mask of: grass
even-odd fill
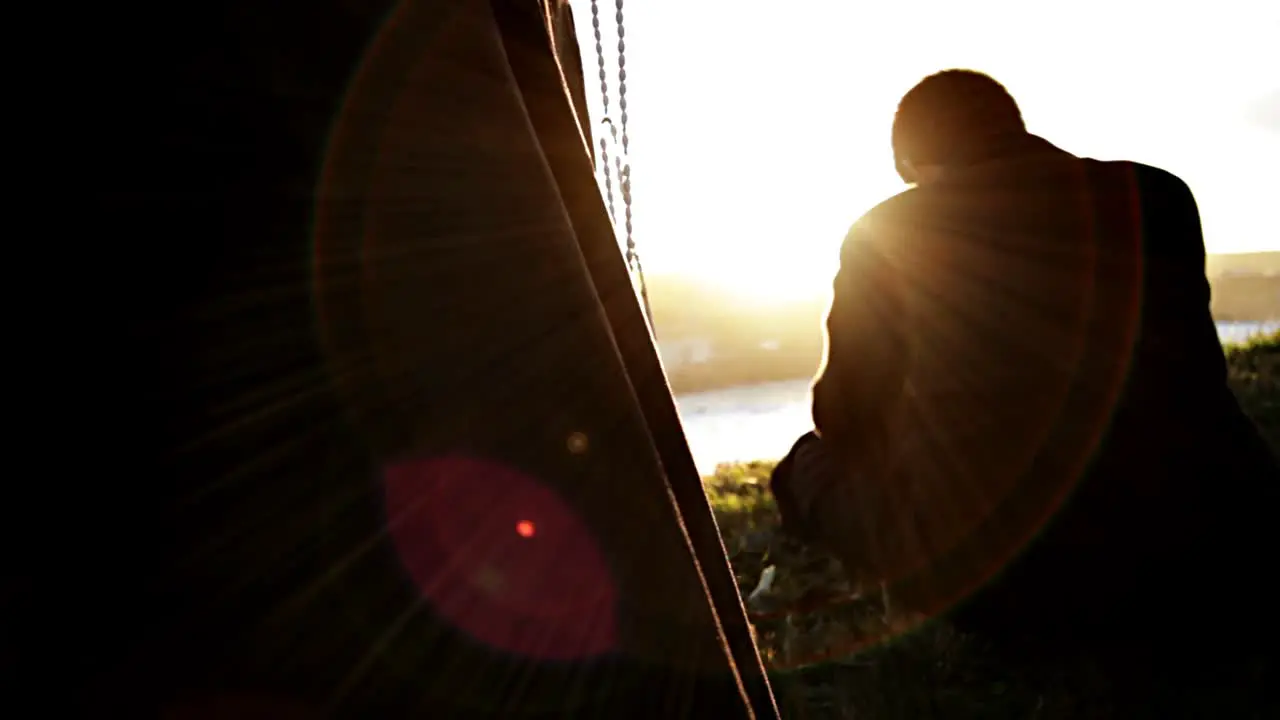
[[[1038,719],[1132,717],[1110,705],[1109,682],[1084,664],[1044,675],[1025,668],[1004,666],[975,639],[958,634],[941,621],[930,621],[907,633],[904,628],[918,625],[913,618],[898,617],[880,592],[852,587],[836,559],[801,546],[778,532],[779,515],[767,487],[772,461],[722,465],[704,483],[752,620],[762,656],[774,675],[774,687],[786,718],[1034,718]],[[1280,336],[1277,332],[1228,349],[1231,383],[1242,405],[1280,453]],[[1235,696],[1228,691],[1225,696],[1186,698],[1177,707],[1179,717],[1263,717],[1252,709],[1230,710]],[[775,567],[772,590],[750,598],[767,567]]]

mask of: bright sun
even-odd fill
[[[837,268],[829,253],[811,252],[797,253],[791,257],[762,257],[763,253],[749,254],[734,261],[702,264],[691,263],[688,267],[681,269],[680,274],[712,286],[729,296],[733,301],[746,305],[767,306],[820,299],[829,295],[832,278]],[[814,243],[819,248],[824,244]]]

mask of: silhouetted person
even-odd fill
[[[950,70],[925,78],[900,101],[891,134],[898,171],[913,187],[875,207],[855,224],[844,241],[827,328],[827,360],[812,389],[815,432],[802,438],[774,475],[785,526],[836,551],[850,572],[870,581],[887,580],[897,605],[950,616],[957,625],[1008,647],[1062,655],[1077,650],[1116,658],[1116,667],[1145,668],[1152,657],[1179,653],[1184,665],[1196,651],[1227,653],[1227,646],[1270,634],[1268,585],[1262,569],[1276,547],[1265,525],[1275,511],[1280,478],[1274,458],[1228,388],[1224,356],[1211,314],[1197,204],[1183,180],[1145,164],[1080,159],[1027,132],[1017,104],[999,83],[977,72]]]

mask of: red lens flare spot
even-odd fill
[[[388,530],[404,569],[437,615],[477,640],[504,652],[541,659],[570,660],[597,657],[617,649],[616,586],[595,535],[574,509],[542,482],[504,464],[476,458],[448,456],[404,461],[383,469]]]

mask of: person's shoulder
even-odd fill
[[[909,219],[918,208],[919,204],[924,201],[926,194],[925,189],[914,185],[881,202],[866,212],[855,225],[862,223],[874,224],[881,223],[901,223]]]
[[[846,234],[845,244],[855,241],[872,242],[886,239],[904,226],[909,219],[917,214],[922,197],[921,188],[911,187],[879,203],[866,212],[854,222]]]
[[[850,267],[865,264],[868,257],[887,257],[900,255],[908,250],[902,239],[909,236],[910,219],[919,216],[920,206],[923,194],[919,187],[911,187],[877,204],[854,222],[847,232],[841,245],[840,255],[843,266]]]
[[[1189,186],[1181,177],[1167,169],[1139,162],[1123,160],[1103,161],[1087,158],[1085,162],[1094,164],[1105,172],[1133,179],[1140,193],[1147,195],[1157,194],[1180,199],[1186,201],[1194,202],[1194,196]]]

